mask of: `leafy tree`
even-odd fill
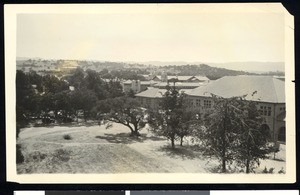
[[[144,110],[140,107],[139,103],[136,99],[127,97],[119,97],[115,98],[104,100],[99,104],[97,105],[105,105],[106,108],[104,109],[100,107],[97,109],[101,112],[100,119],[101,120],[109,126],[111,123],[109,122],[113,122],[121,124],[129,128],[131,132],[131,135],[136,136],[140,135],[139,134],[139,130],[140,130],[146,125],[145,121],[145,117]]]
[[[174,87],[167,86],[167,90],[162,99],[159,106],[159,110],[149,110],[148,122],[152,131],[161,136],[163,136],[170,140],[172,148],[175,148],[175,141],[179,133],[182,138],[186,135],[182,127],[183,124],[187,124],[185,120],[183,120],[184,113],[183,106],[183,102],[184,94],[179,93]]]
[[[31,113],[36,111],[37,109],[37,104],[34,104],[33,100],[34,100],[35,93],[34,90],[31,85],[28,76],[22,71],[18,70],[16,76],[16,115],[17,131],[17,135],[18,137],[19,130],[28,124]]]
[[[124,94],[127,96],[133,98],[135,97],[135,92],[131,89],[129,90]]]
[[[40,106],[41,112],[42,110],[45,114],[51,112],[49,111],[54,111],[55,117],[56,119],[57,115],[57,111],[55,105],[54,98],[54,94],[50,93],[44,93],[41,97],[41,101]]]
[[[246,173],[249,173],[255,166],[255,164],[260,164],[259,160],[267,157],[266,154],[269,153],[270,149],[268,146],[268,142],[269,132],[267,131],[262,131],[260,128],[263,122],[263,118],[260,115],[255,102],[251,101],[242,101],[242,108],[244,111],[243,115],[239,119],[241,120],[240,125],[240,130],[237,139],[240,142],[237,146],[237,153],[236,157],[238,164],[244,166],[246,169]]]
[[[109,92],[106,89],[105,83],[101,78],[100,76],[96,71],[88,69],[87,71],[86,69],[87,76],[85,77],[86,87],[89,90],[94,91],[97,96],[98,99],[101,100],[105,99],[109,96]]]
[[[44,92],[47,93],[57,93],[61,92],[65,90],[68,90],[68,85],[64,80],[60,79],[53,75],[45,75],[43,78],[43,82]]]
[[[195,124],[201,122],[197,119],[197,115],[193,112],[187,109],[188,108],[185,104],[182,108],[183,109],[182,114],[183,115],[179,118],[180,120],[179,127],[177,133],[180,139],[180,144],[182,147],[183,143],[183,138],[186,136],[192,135],[193,131],[194,128],[193,128]]]
[[[74,73],[67,79],[70,85],[75,87],[76,89],[85,88],[86,86],[85,79],[84,81],[85,75],[84,70],[82,68],[79,68],[75,69]]]
[[[63,91],[61,92],[55,93],[53,97],[55,110],[56,114],[58,112],[60,112],[61,118],[62,116],[63,121],[68,121],[68,119],[73,112],[73,108],[71,102],[71,95],[69,91]]]
[[[42,84],[42,79],[43,79],[41,75],[38,74],[34,71],[30,71],[27,76],[28,76],[28,80],[31,85],[36,85],[36,90],[37,88],[38,92],[42,92],[43,91]]]
[[[206,128],[203,128],[199,131],[200,139],[202,139],[202,144],[204,145],[205,153],[211,156],[214,156],[220,160],[221,164],[221,171],[226,173],[226,167],[227,163],[232,163],[234,159],[236,146],[238,141],[237,139],[239,128],[240,122],[240,118],[244,112],[240,108],[240,104],[241,102],[239,98],[224,98],[213,95],[213,103],[214,101],[212,112],[207,115],[204,122]]]
[[[78,112],[82,110],[83,112],[84,117],[85,121],[86,121],[92,109],[92,108],[96,106],[97,99],[96,95],[93,91],[85,89],[78,89],[80,90],[76,90],[70,93],[71,98],[70,101],[72,102],[70,102],[77,118],[78,120]]]
[[[107,84],[107,90],[109,93],[109,97],[112,98],[123,96],[124,96],[123,88],[122,87],[119,81],[115,80],[110,80]]]

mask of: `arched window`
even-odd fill
[[[278,132],[278,141],[280,141],[285,142],[286,140],[286,131],[285,127],[281,127]]]

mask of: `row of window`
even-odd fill
[[[267,116],[271,116],[272,111],[271,107],[267,106],[260,106],[260,110],[259,110],[261,115]]]
[[[203,100],[203,104],[204,108],[211,108],[212,106],[212,101],[210,100]],[[195,102],[195,106],[202,106],[201,103],[201,99],[196,99]],[[194,106],[194,101],[192,100],[190,100],[190,105],[191,107]]]
[[[259,109],[260,114],[264,116],[271,116],[272,114],[272,108],[269,106],[260,106]],[[198,107],[202,106],[201,101],[202,103],[202,100],[200,99],[195,99],[195,101],[191,100],[190,100],[189,104],[192,108],[194,106]],[[203,107],[207,109],[208,108],[212,108],[212,101],[210,100],[203,100],[203,106]],[[143,103],[149,105],[151,104],[151,99],[149,98],[142,99],[140,99],[142,104]],[[279,107],[280,111],[284,111],[285,109],[285,107]],[[142,102],[143,101],[145,102]]]
[[[272,114],[272,108],[269,106],[260,106],[260,111],[261,115],[267,116],[271,116]],[[280,107],[279,110],[281,111],[285,111],[285,107]]]

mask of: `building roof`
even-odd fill
[[[241,96],[246,95],[245,100],[251,100],[264,102],[277,103],[285,103],[285,83],[282,81],[271,76],[246,76],[226,76],[215,81],[209,83],[205,86],[200,87],[193,89],[189,92],[186,93],[191,96],[199,96],[210,97],[212,94],[226,98]]]
[[[155,84],[158,82],[152,81],[139,81],[141,85],[148,85]],[[126,80],[128,81],[124,81],[123,84],[132,84],[132,80]]]
[[[136,97],[140,97],[155,98],[162,98],[163,96],[167,90],[166,89],[162,89],[150,87],[148,89],[135,95]],[[180,94],[182,92],[186,93],[191,90],[189,89],[182,89],[184,90],[179,90]]]
[[[200,86],[201,85],[200,83],[190,82],[176,82],[175,85],[177,87],[193,87],[195,88]],[[167,82],[161,82],[153,85],[156,87],[166,87],[168,84]],[[173,84],[171,81],[169,84],[171,86],[173,86]]]
[[[167,79],[169,80],[172,79],[176,79],[184,81],[186,80],[186,81],[194,77],[195,76],[177,76],[167,75]],[[163,78],[159,75],[160,76],[156,76],[161,80]]]
[[[141,85],[147,85],[156,84],[158,82],[152,81],[140,81]]]
[[[201,81],[209,81],[210,79],[205,76],[194,76],[195,78]]]
[[[133,82],[130,80],[126,80],[128,81],[124,81],[123,84],[131,84]]]

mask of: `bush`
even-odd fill
[[[266,173],[269,174],[267,173],[273,174],[275,169],[275,168],[272,167],[268,170],[266,166],[262,172],[262,173]]]
[[[21,146],[22,145],[18,144],[16,146],[16,163],[19,164],[24,162],[24,157],[21,151]]]
[[[45,159],[47,156],[46,154],[42,153],[39,151],[35,151],[31,153],[30,153],[27,158],[26,161],[33,162],[39,162]]]
[[[53,155],[52,162],[66,162],[70,160],[70,153],[72,152],[62,149],[59,149],[55,150],[55,151]]]
[[[72,137],[69,135],[67,134],[62,137],[66,140],[72,140]]]

